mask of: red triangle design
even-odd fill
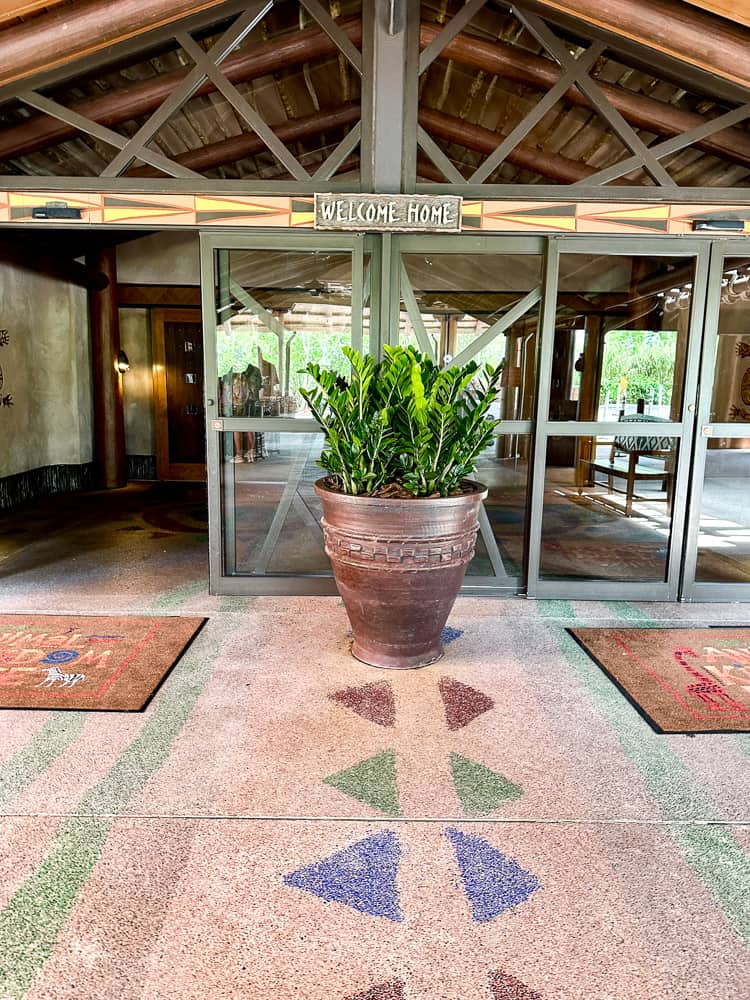
[[[494,707],[494,701],[487,695],[450,677],[442,677],[439,682],[439,687],[444,705],[447,725],[450,730],[456,730],[465,726],[476,718]]]
[[[503,972],[493,972],[490,977],[490,986],[493,992],[494,1000],[545,1000],[541,994],[531,989],[511,975]]]
[[[404,984],[399,979],[391,982],[378,985],[367,991],[345,998],[345,1000],[404,1000]]]
[[[390,683],[386,681],[379,681],[360,686],[343,689],[329,695],[330,699],[349,708],[356,713],[372,722],[385,727],[392,727],[395,723],[395,700]]]

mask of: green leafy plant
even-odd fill
[[[385,347],[385,357],[380,363],[345,346],[344,352],[352,367],[349,379],[311,363],[303,371],[313,379],[314,387],[300,390],[325,435],[325,445],[319,464],[325,469],[333,486],[348,494],[396,495],[402,492],[417,497],[446,496],[460,491],[462,480],[474,472],[477,456],[491,443],[498,421],[488,416],[490,405],[497,398],[501,369],[472,362],[442,370],[412,347]]]

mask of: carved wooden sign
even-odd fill
[[[315,228],[323,230],[378,232],[460,232],[462,197],[454,195],[376,195],[354,194],[315,194]]]

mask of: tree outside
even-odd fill
[[[622,399],[624,386],[624,399],[629,404],[635,404],[638,399],[644,399],[647,409],[661,407],[667,409],[671,406],[677,335],[677,331],[655,331],[615,330],[606,333],[600,392],[600,406],[608,401],[613,404]]]

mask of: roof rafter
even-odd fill
[[[524,0],[524,4],[548,19],[557,20],[558,16],[602,30],[626,43],[633,43],[653,55],[693,67],[718,81],[726,81],[747,91],[750,87],[750,32],[747,28],[675,0],[591,0]]]
[[[553,62],[529,51],[500,42],[490,42],[462,33],[450,42],[443,51],[443,57],[523,84],[533,89],[551,89],[559,80],[561,71]],[[698,114],[678,108],[673,105],[600,81],[599,87],[610,102],[630,124],[669,137],[679,134],[706,124],[707,119]],[[750,165],[750,135],[743,130],[723,128],[695,143],[698,147],[719,157]],[[563,96],[564,102],[589,109],[590,103],[583,93],[572,86]],[[420,30],[421,44],[427,45],[438,35],[437,28],[423,23]]]
[[[114,4],[109,0],[82,0],[73,7],[59,7],[26,23],[5,29],[0,34],[0,50],[3,56],[0,66],[0,86],[31,77],[85,56],[108,48],[128,39],[143,35],[166,24],[175,24],[202,11],[220,7],[224,0],[119,0]]]
[[[309,28],[288,37],[248,47],[227,57],[222,64],[223,74],[232,83],[247,82],[284,68],[335,54],[339,49],[321,28]],[[106,95],[77,102],[71,105],[71,110],[91,120],[112,126],[155,111],[184,81],[192,70],[182,69],[130,85]],[[28,154],[66,140],[77,134],[77,129],[64,122],[42,117],[0,131],[0,160]],[[340,25],[350,40],[357,45],[361,40],[361,26],[359,22],[347,21]],[[193,96],[203,96],[216,90],[213,81],[207,80],[196,89]]]

